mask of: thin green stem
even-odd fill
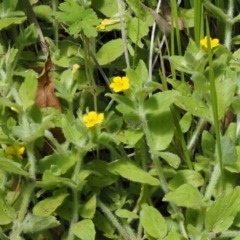
[[[28,208],[31,198],[33,190],[34,190],[35,184],[28,184],[22,195],[23,199],[22,200],[22,204],[20,205],[20,209],[19,209],[17,218],[14,222],[12,229],[12,231],[10,235],[10,239],[18,239],[18,238],[22,231],[24,224],[23,224],[26,213],[28,209]]]
[[[173,116],[174,124],[176,128],[177,135],[180,141],[181,146],[183,151],[184,156],[189,169],[193,169],[193,166],[191,161],[190,154],[185,141],[184,136],[182,132],[181,128],[179,124],[180,118],[178,115],[174,106],[171,106],[170,108]]]
[[[124,227],[131,238],[131,240],[137,240],[136,234],[135,234],[133,230],[129,225],[129,224],[126,219],[122,219],[122,224],[123,222]]]
[[[77,188],[73,188],[72,190],[73,196],[73,202],[72,215],[72,219],[70,225],[70,229],[68,235],[67,240],[74,240],[75,237],[74,236],[73,231],[72,233],[71,228],[78,220],[79,202],[79,193]],[[80,171],[83,158],[83,157],[85,153],[80,151],[81,152],[76,153],[76,156],[77,160],[75,165],[74,170],[72,177],[72,179],[78,186],[78,178]]]
[[[30,165],[29,170],[30,178],[35,180],[36,178],[36,158],[34,152],[34,146],[32,142],[31,142],[29,143],[28,143],[26,147],[28,159]]]
[[[176,37],[178,52],[179,55],[182,56],[182,52],[180,36],[179,26],[178,19],[179,21],[177,9],[177,4],[176,0],[172,0],[171,2],[172,16],[172,20],[171,20],[173,24],[172,24],[171,28],[175,27]],[[181,70],[180,75],[181,73],[181,81],[184,81],[184,74]]]
[[[27,144],[26,148],[28,156],[28,160],[30,165],[29,172],[31,180],[36,178],[36,172],[35,174],[36,169],[35,164],[36,160],[33,147],[33,143],[31,142]],[[28,116],[27,115],[27,111],[26,113],[25,109],[21,115],[21,119],[24,131],[26,136],[31,136],[32,134],[31,130],[29,126]],[[22,101],[15,87],[13,86],[11,89],[11,93],[14,99],[17,104],[22,105]]]
[[[153,141],[151,133],[148,127],[146,119],[144,114],[143,107],[142,103],[139,103],[139,111],[143,119],[143,130],[145,134],[148,146],[150,150],[151,155],[151,159],[152,159],[157,172],[158,177],[160,182],[160,185],[165,194],[169,192],[168,186],[163,170],[162,166],[160,165],[160,161],[157,155],[157,152],[154,141]],[[186,232],[183,219],[181,215],[181,210],[174,204],[170,202],[170,205],[173,210],[178,217],[177,217],[180,228],[182,233],[184,237],[188,238],[187,232]]]
[[[221,137],[219,121],[218,116],[218,110],[217,97],[215,81],[213,67],[212,53],[212,49],[209,47],[211,46],[210,39],[210,32],[208,22],[206,17],[207,40],[208,50],[209,71],[210,87],[211,100],[213,115],[213,117],[215,129],[216,138],[217,146],[218,157],[220,165],[221,173],[222,186],[223,188],[224,178],[224,173],[222,157],[221,141]]]
[[[124,20],[122,10],[122,2],[121,0],[117,0],[119,16],[120,18],[121,32],[123,44],[124,50],[125,59],[127,68],[130,68],[129,56],[128,54],[127,43],[126,32],[125,34]]]
[[[229,238],[233,239],[234,238],[235,240],[235,237],[239,237],[240,235],[240,231],[236,231],[232,230],[234,231],[227,231],[219,233],[209,233],[208,235],[210,239],[219,238],[219,237],[223,239],[229,239]]]
[[[199,47],[200,43],[200,40],[202,36],[201,35],[203,24],[202,11],[203,13],[202,1],[194,1],[194,34],[195,42]]]
[[[35,24],[37,31],[40,43],[43,43],[41,44],[40,44],[43,52],[45,56],[48,56],[48,50],[45,45],[45,39],[39,24],[33,10],[31,5],[29,1],[30,0],[23,0],[25,7],[27,12],[28,18],[31,22]]]
[[[125,240],[132,240],[132,239],[128,234],[126,230],[124,228],[119,222],[116,217],[115,217],[107,206],[99,199],[97,201],[97,205],[108,218],[113,225],[119,232]]]
[[[150,48],[149,53],[149,69],[148,78],[147,82],[148,82],[152,81],[152,77],[153,63],[153,56],[154,40],[156,28],[156,23],[157,25],[156,21],[154,21],[151,34]],[[161,5],[161,0],[158,0],[158,4],[156,10],[157,14],[158,13]]]
[[[229,18],[231,20],[226,23],[225,32],[225,37],[224,44],[228,49],[229,51],[231,48],[232,32],[232,27],[233,25],[231,21],[233,18],[234,6],[234,2],[233,0],[229,0],[228,3],[229,4],[228,9],[228,13],[227,11]]]
[[[217,163],[214,168],[212,173],[211,176],[210,180],[205,192],[205,198],[210,199],[212,195],[219,178],[220,174],[220,167],[219,163]]]
[[[59,2],[58,4],[58,0],[54,0],[52,1],[53,11],[53,17],[54,15],[53,21],[54,37],[55,41],[55,45],[58,50],[59,37],[58,36],[59,25],[57,20],[55,16],[56,16],[56,14]]]
[[[206,120],[202,118],[199,121],[197,126],[194,132],[193,133],[191,138],[187,146],[187,150],[190,151],[192,149],[196,142],[202,130],[206,123]]]

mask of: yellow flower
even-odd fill
[[[113,82],[110,84],[110,88],[112,88],[114,92],[119,92],[124,91],[128,89],[129,89],[129,79],[126,77],[122,77],[122,78],[118,76],[113,78]]]
[[[74,64],[72,70],[72,74],[74,75],[80,67],[80,65],[76,64]]]
[[[87,128],[90,128],[94,126],[99,123],[101,123],[104,119],[104,115],[103,113],[99,114],[98,114],[94,111],[90,111],[87,115],[83,116],[83,121],[84,121]]]
[[[219,45],[219,39],[215,38],[215,39],[210,38],[210,45],[211,49]],[[200,41],[200,44],[206,48],[207,50],[208,46],[207,37],[206,35],[205,38]]]
[[[106,26],[115,24],[116,23],[120,22],[120,20],[118,19],[111,19],[113,20],[108,19],[104,19],[101,23],[101,24],[96,27],[97,29],[104,30]]]
[[[15,144],[12,146],[7,147],[6,146],[5,151],[8,156],[6,156],[10,159],[14,158],[13,157],[13,156],[17,156],[17,157],[22,159],[22,155],[24,154],[25,149],[26,148],[18,145],[19,144]]]

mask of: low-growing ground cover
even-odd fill
[[[60,0],[3,0],[0,4],[0,205],[0,240],[34,239],[93,240],[115,239],[138,240],[144,239],[155,240],[240,239],[240,144],[240,110],[239,83],[240,79],[239,22],[240,1],[148,0]]]

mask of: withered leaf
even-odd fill
[[[40,107],[38,108],[52,107],[59,110],[60,111],[62,111],[62,109],[59,101],[54,92],[54,85],[52,79],[48,74],[51,69],[53,69],[53,65],[50,56],[50,54],[48,54],[48,56],[45,62],[44,67],[41,74],[38,78],[38,84],[35,96],[35,103]]]
[[[35,100],[36,106],[37,104],[39,108],[52,107],[60,111],[61,113],[62,109],[59,100],[56,96],[54,92],[54,85],[51,77],[48,76],[49,71],[53,69],[53,66],[50,55],[49,53],[48,56],[45,62],[42,72],[38,78],[38,84],[35,96]],[[56,127],[55,128],[49,129],[52,133],[54,137],[58,140],[59,143],[63,143],[65,140],[65,138],[60,127]],[[46,155],[48,155],[52,153],[54,148],[53,148],[52,144],[45,141],[44,144],[43,150]]]

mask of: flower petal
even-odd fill
[[[98,114],[97,119],[97,123],[101,123],[102,122],[104,118],[104,114],[102,113],[100,114]]]
[[[25,147],[20,147],[18,150],[18,155],[23,155],[24,151],[25,151]]]
[[[121,81],[121,77],[117,76],[118,77],[114,77],[113,80],[114,83],[119,83]]]
[[[14,155],[16,153],[14,148],[11,146],[5,148],[5,152],[9,155]]]
[[[212,40],[211,43],[211,48],[213,48],[219,45],[219,39],[216,39],[216,38]]]

